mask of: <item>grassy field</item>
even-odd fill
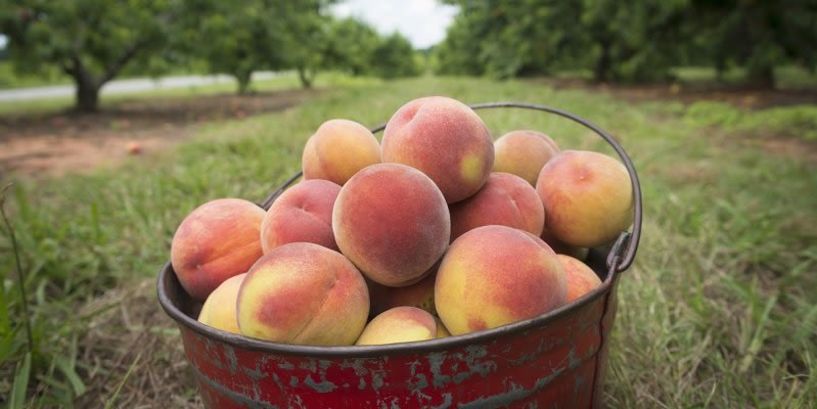
[[[98,318],[119,307],[130,298],[114,296],[147,286],[149,295],[138,299],[144,315],[162,317],[149,283],[168,256],[170,239],[181,218],[198,204],[214,198],[233,196],[258,200],[298,168],[303,142],[323,120],[335,117],[350,118],[371,126],[383,122],[405,101],[423,95],[444,93],[470,103],[501,100],[529,101],[562,107],[594,121],[617,136],[634,159],[643,183],[646,221],[637,263],[621,280],[619,313],[614,331],[606,390],[609,407],[634,408],[814,408],[817,404],[817,230],[817,169],[813,141],[795,137],[815,121],[814,107],[804,108],[806,121],[779,120],[774,129],[757,115],[788,116],[764,111],[740,112],[741,120],[720,118],[732,111],[657,102],[634,105],[586,91],[556,91],[540,84],[449,78],[425,78],[380,84],[350,84],[333,88],[306,104],[280,113],[208,125],[195,140],[144,163],[130,163],[115,171],[36,182],[19,181],[10,189],[7,206],[19,240],[32,325],[33,351],[29,356],[15,276],[5,277],[0,312],[0,401],[26,398],[31,407],[59,406],[79,402],[96,407],[144,404],[166,405],[167,397],[145,392],[138,398],[128,398],[128,391],[153,385],[145,373],[168,385],[178,378],[184,386],[172,391],[174,406],[195,405],[194,393],[183,365],[167,369],[178,334],[169,320],[157,317],[148,327],[131,324],[132,316],[109,330]],[[495,136],[520,127],[544,130],[564,147],[607,151],[594,135],[561,119],[530,112],[507,110],[481,113]],[[122,357],[110,360],[93,359],[102,347],[88,340],[88,333],[107,333],[105,353]],[[0,237],[2,271],[14,271],[6,229]],[[160,345],[144,354],[133,345]]]

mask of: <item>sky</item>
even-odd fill
[[[355,17],[373,26],[379,33],[387,35],[396,31],[407,37],[414,47],[418,49],[424,49],[438,43],[444,39],[447,28],[451,23],[458,10],[457,6],[444,5],[435,0],[346,0],[331,7],[332,14],[339,17]]]

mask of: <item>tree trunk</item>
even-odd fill
[[[251,82],[252,72],[248,71],[249,72],[239,72],[234,74],[237,81],[238,87],[237,91],[239,95],[244,95],[248,94],[249,86]]]
[[[594,80],[597,82],[606,82],[610,79],[611,59],[610,50],[611,46],[608,41],[600,41],[601,50],[601,54],[598,59],[594,71]]]
[[[302,66],[297,67],[298,76],[303,88],[307,89],[311,88],[314,78],[314,72],[310,74],[308,69]]]
[[[762,65],[764,66],[752,67],[749,68],[748,77],[749,81],[754,85],[760,86],[766,88],[775,88],[775,82],[774,67],[770,65]]]
[[[86,74],[76,75],[74,79],[76,90],[75,110],[82,113],[90,113],[98,111],[100,85]]]

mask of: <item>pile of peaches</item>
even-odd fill
[[[563,150],[546,134],[529,130],[512,131],[494,141],[484,121],[467,105],[447,97],[424,97],[406,103],[389,119],[380,143],[367,128],[351,120],[335,119],[323,123],[305,144],[302,158],[303,180],[282,193],[267,211],[248,201],[234,198],[211,200],[192,211],[179,225],[171,244],[171,263],[180,283],[193,299],[204,302],[197,320],[214,328],[272,342],[312,345],[374,345],[426,340],[488,329],[539,316],[581,298],[601,284],[599,278],[582,260],[589,248],[608,244],[632,224],[632,192],[628,172],[616,159],[591,151]]]

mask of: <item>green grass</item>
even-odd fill
[[[817,74],[801,67],[797,66],[780,66],[775,68],[776,86],[779,89],[792,89],[817,88]],[[678,78],[680,82],[690,84],[712,84],[717,82],[716,70],[711,67],[677,67],[671,71]],[[741,84],[746,82],[746,70],[740,67],[734,67],[725,71],[721,80],[724,84]]]
[[[556,91],[539,84],[451,78],[424,78],[387,83],[358,83],[341,85],[298,107],[278,113],[213,124],[203,129],[196,139],[147,163],[129,163],[118,171],[35,182],[21,181],[15,186],[10,208],[23,250],[37,349],[31,364],[32,382],[38,390],[33,406],[70,401],[97,368],[77,357],[85,346],[75,343],[93,317],[76,314],[76,307],[110,290],[155,275],[168,256],[170,238],[183,216],[203,201],[229,196],[260,200],[275,186],[298,169],[303,142],[323,120],[336,117],[351,118],[370,126],[383,122],[406,100],[428,94],[450,95],[467,102],[510,100],[544,103],[561,107],[590,119],[616,134],[636,162],[644,190],[645,218],[644,235],[637,262],[621,279],[618,315],[612,341],[606,391],[609,406],[627,408],[683,407],[688,408],[812,408],[817,406],[817,306],[813,303],[817,288],[817,165],[808,159],[777,156],[748,140],[764,137],[766,130],[727,126],[716,120],[701,120],[695,110],[668,103],[632,105],[602,95],[579,91]],[[495,136],[516,128],[542,129],[567,148],[608,150],[589,132],[564,120],[533,112],[503,110],[480,112]],[[11,274],[4,282],[4,303],[0,303],[0,345],[12,345],[1,356],[0,372],[10,379],[25,353],[18,298]],[[12,271],[7,236],[0,236],[2,271]],[[7,396],[13,383],[0,377],[0,396]],[[111,375],[113,385],[128,377],[120,373]]]

